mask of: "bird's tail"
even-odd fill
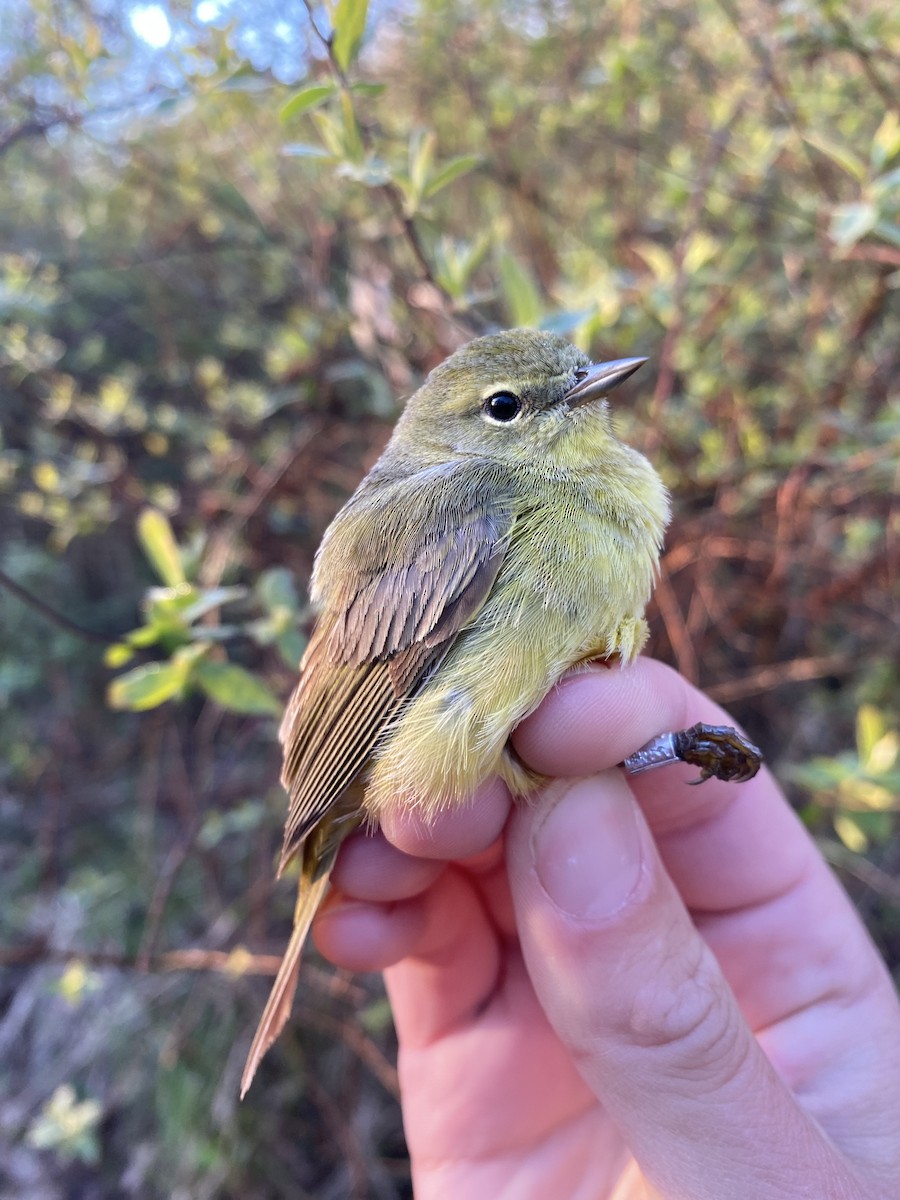
[[[339,845],[350,828],[344,828],[336,838],[333,834],[323,847],[323,839],[313,834],[303,846],[300,878],[292,934],[253,1039],[242,1075],[240,1094],[242,1100],[252,1082],[260,1062],[283,1029],[290,1015],[296,990],[302,949],[314,918],[324,898]]]

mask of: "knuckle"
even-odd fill
[[[628,1016],[629,1032],[635,1044],[642,1048],[655,1051],[677,1060],[697,1064],[718,1065],[733,1052],[738,1033],[736,1008],[729,1001],[723,979],[711,951],[698,939],[691,944],[686,954],[683,945],[678,953],[665,957],[656,978],[639,988],[634,995]]]

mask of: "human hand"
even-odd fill
[[[469,808],[446,814],[430,829],[408,818],[373,838],[355,837],[346,845],[334,874],[335,890],[316,927],[316,944],[335,963],[361,970],[384,969],[397,1027],[404,1118],[417,1200],[577,1197],[781,1200],[894,1197],[900,1156],[900,1005],[887,973],[846,897],[766,771],[739,787],[711,780],[696,789],[684,785],[697,772],[677,766],[627,780],[613,765],[661,730],[727,719],[717,707],[659,662],[643,659],[624,671],[597,669],[568,677],[513,736],[517,751],[529,765],[555,779],[530,806],[514,806],[498,782],[487,783]]]

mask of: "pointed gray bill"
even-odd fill
[[[627,379],[644,364],[648,361],[646,357],[635,357],[594,364],[576,372],[576,383],[564,394],[563,399],[571,409],[587,404],[604,396]]]

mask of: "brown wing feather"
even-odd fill
[[[492,465],[465,463],[411,474],[397,483],[371,474],[332,525],[321,548],[313,590],[323,612],[301,665],[301,678],[287,707],[280,734],[285,749],[282,781],[290,797],[280,869],[302,850],[301,874],[293,933],[251,1046],[242,1081],[242,1096],[250,1085],[259,1062],[288,1019],[293,1001],[303,943],[323,897],[340,842],[359,820],[362,812],[362,772],[378,741],[409,696],[439,664],[461,629],[475,617],[494,584],[513,524],[512,494]]]
[[[305,837],[360,772],[378,736],[400,702],[394,690],[386,662],[375,662],[352,667],[320,661],[308,663],[286,716],[285,755],[282,782],[290,796],[279,874],[293,857]]]
[[[367,562],[354,541],[344,559],[332,546],[331,567],[338,562],[343,578],[331,580],[324,610],[301,665],[301,679],[289,703],[280,734],[284,745],[283,783],[290,796],[280,870],[294,857],[305,838],[363,769],[378,740],[408,698],[446,654],[459,631],[474,618],[489,593],[501,564],[512,523],[513,503],[494,478],[477,477],[449,487],[445,478],[436,482],[446,496],[445,512],[435,511],[434,498],[419,497],[421,510],[433,520],[417,540],[405,532],[402,557],[376,571],[374,563]],[[391,520],[396,505],[386,505],[382,517],[368,513],[376,528]],[[340,516],[331,539],[340,539]]]

